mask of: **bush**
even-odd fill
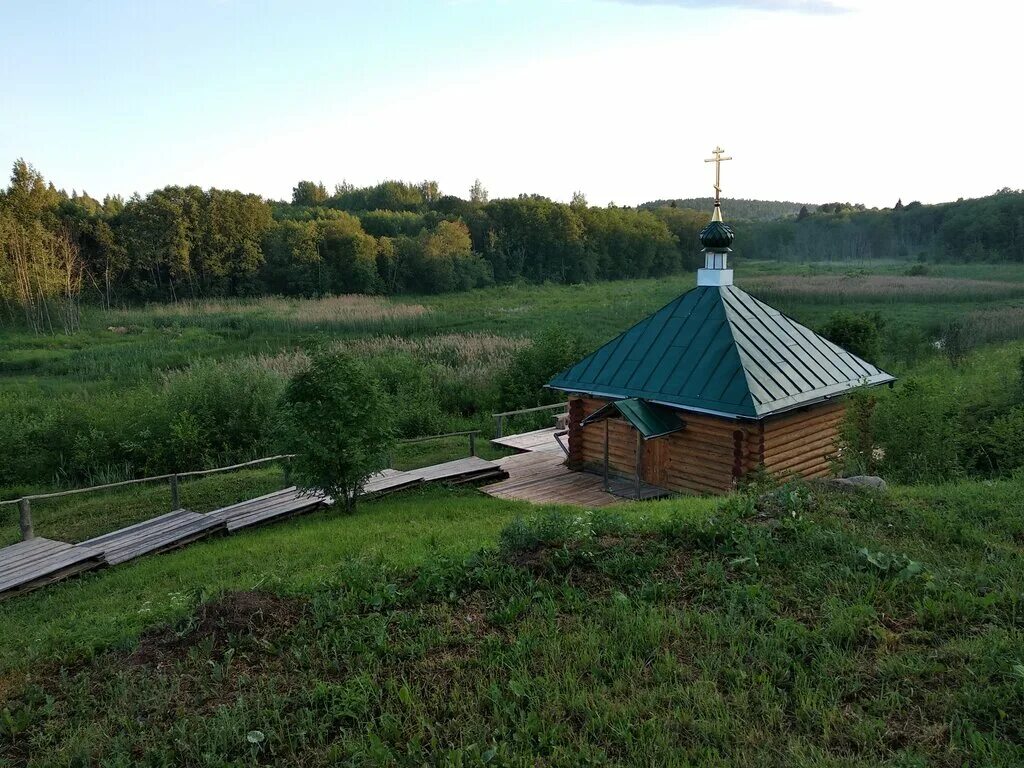
[[[538,336],[532,345],[519,351],[512,360],[501,381],[501,407],[508,409],[525,408],[555,403],[562,399],[561,393],[544,388],[549,380],[578,361],[583,355],[582,347],[578,339],[557,329],[551,329]]]
[[[954,478],[962,473],[958,452],[958,440],[959,434],[956,403],[950,392],[934,382],[926,384],[919,380],[909,379],[896,389],[893,395],[880,401],[872,419],[872,427],[877,443],[885,454],[881,464],[887,475],[901,482],[940,482]]]
[[[354,509],[357,496],[368,477],[386,464],[386,458],[392,445],[391,417],[381,385],[362,362],[346,352],[315,349],[311,354],[309,366],[291,380],[282,398],[280,428],[282,446],[285,451],[296,454],[292,464],[295,478],[301,487],[323,491],[337,500],[344,499],[346,511]]]
[[[855,313],[840,311],[833,314],[822,332],[826,338],[862,359],[870,361],[877,357],[879,335],[885,322],[879,313]]]

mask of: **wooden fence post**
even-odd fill
[[[19,500],[19,519],[22,541],[28,541],[34,538],[34,533],[30,502],[29,498],[23,498]]]
[[[173,474],[170,479],[171,502],[172,512],[181,509],[179,487],[179,479],[177,474]]]
[[[469,436],[469,456],[476,456],[475,433],[470,432]]]
[[[504,418],[501,414],[496,417],[496,437],[499,438],[503,437],[503,420]]]

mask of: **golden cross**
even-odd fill
[[[720,163],[733,159],[730,157],[722,157],[724,150],[717,146],[711,153],[716,157],[705,159],[705,162],[715,162],[715,207],[719,206],[720,202]]]

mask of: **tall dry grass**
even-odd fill
[[[388,328],[413,322],[429,313],[429,308],[419,304],[394,302],[385,297],[355,294],[311,299],[293,299],[278,297],[269,297],[250,299],[207,299],[166,304],[153,304],[137,309],[120,310],[108,313],[107,322],[114,326],[151,325],[159,326],[172,324],[210,326],[243,322],[248,326],[281,328],[340,327],[360,328],[375,327]]]
[[[979,310],[968,313],[964,319],[964,331],[972,346],[994,342],[1013,340],[1024,338],[1024,306],[985,310]]]
[[[529,338],[507,337],[484,333],[462,333],[458,334],[443,334],[414,338],[386,335],[334,342],[334,348],[344,349],[360,357],[377,358],[397,353],[408,354],[420,362],[432,366],[438,375],[446,375],[471,387],[484,387],[492,385],[497,374],[508,365],[515,353],[531,344]],[[302,350],[287,350],[272,354],[259,354],[251,358],[259,367],[289,377],[308,364],[308,357]]]
[[[812,276],[778,275],[750,279],[743,282],[743,288],[766,302],[793,300],[809,303],[840,303],[850,300],[873,302],[933,302],[994,300],[1024,296],[1024,283],[1017,283],[944,277],[884,275],[818,275]]]

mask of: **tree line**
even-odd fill
[[[344,293],[437,293],[517,281],[573,283],[594,280],[663,275],[696,264],[696,236],[707,215],[683,210],[644,211],[627,208],[590,206],[580,193],[567,205],[534,194],[491,201],[479,181],[465,198],[441,194],[435,182],[386,181],[366,188],[341,183],[331,193],[319,182],[299,181],[290,201],[268,201],[254,194],[192,186],[170,186],[126,199],[111,195],[99,201],[85,193],[59,191],[25,160],[15,162],[8,188],[0,193],[0,305],[8,319],[25,318],[39,331],[53,328],[46,312],[75,315],[79,299],[108,306],[150,301],[174,301],[212,296],[294,295],[311,296]]]
[[[1024,262],[1024,191],[1005,188],[989,196],[931,205],[914,202],[904,205],[900,200],[890,209],[867,209],[862,205],[836,202],[818,206],[813,212],[805,205],[796,215],[772,221],[755,222],[743,227],[742,253],[750,258],[807,261],[830,261],[888,259],[977,262],[992,261]]]

